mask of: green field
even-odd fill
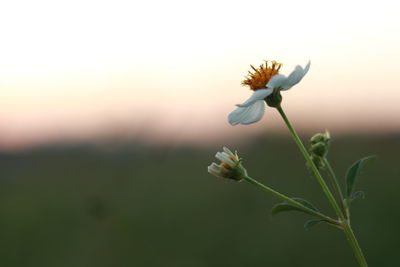
[[[17,153],[1,153],[0,161],[0,267],[95,267],[170,266],[174,267],[267,266],[358,266],[343,233],[337,229],[321,224],[307,231],[302,226],[309,217],[297,212],[270,216],[270,208],[279,201],[249,184],[217,179],[207,173],[207,166],[214,160],[214,155],[222,147],[146,146],[132,143],[124,145],[55,145]],[[368,137],[343,137],[334,139],[329,156],[338,176],[342,178],[348,166],[361,157],[375,153],[378,157],[358,182],[357,189],[365,191],[366,199],[354,202],[352,220],[354,230],[371,266],[398,266],[398,256],[400,232],[400,201],[397,197],[400,186],[400,135]],[[306,169],[302,156],[290,139],[271,137],[240,145],[226,144],[233,149],[238,149],[251,176],[286,194],[308,199],[331,216],[333,212],[315,180]]]

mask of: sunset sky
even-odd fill
[[[302,82],[284,94],[283,106],[298,129],[313,132],[328,129],[339,133],[354,132],[400,132],[400,22],[396,1],[212,1],[40,1],[7,1],[0,5],[0,149],[9,149],[60,140],[89,140],[94,137],[111,135],[118,133],[128,138],[144,139],[150,142],[178,142],[187,143],[216,142],[230,138],[245,138],[267,130],[278,131],[284,128],[274,109],[267,108],[266,115],[259,123],[248,126],[230,126],[225,117],[233,108],[251,95],[251,91],[239,84],[251,65],[260,65],[266,58],[283,63],[282,74],[290,73],[297,64],[304,65],[311,59],[311,69]]]

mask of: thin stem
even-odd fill
[[[358,262],[361,267],[368,267],[368,264],[365,258],[357,240],[351,227],[349,222],[348,221],[344,224],[343,229],[350,244],[351,245]]]
[[[335,199],[321,175],[311,158],[295,130],[288,119],[280,105],[277,109],[285,122],[293,138],[303,155],[311,169],[314,175],[322,188],[323,191],[327,197],[330,203],[334,209],[337,215],[341,220],[342,220],[346,219],[343,213],[339,207]]]
[[[357,259],[361,267],[368,267],[368,265],[362,251],[354,234],[351,228],[349,220],[345,218],[345,216],[342,211],[339,207],[336,201],[318,170],[300,139],[298,135],[285,114],[281,106],[277,107],[279,112],[284,120],[294,140],[305,158],[313,173],[317,179],[321,186],[323,191],[336,212],[340,219],[340,223],[341,227],[344,231],[350,244]]]
[[[344,202],[344,199],[342,191],[335,174],[330,164],[326,158],[322,159],[324,160],[325,165],[327,168],[332,185],[339,199],[339,203],[345,216],[348,217],[346,206]]]
[[[292,199],[278,192],[267,186],[248,176],[245,176],[244,179],[249,182],[255,185],[263,190],[288,203],[310,214],[320,218],[336,226],[341,226],[340,222],[337,221],[321,213],[311,209]]]

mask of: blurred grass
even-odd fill
[[[25,266],[56,267],[148,266],[216,266],[357,266],[344,235],[339,230],[320,224],[307,231],[302,227],[308,216],[298,213],[283,214],[273,217],[268,213],[277,200],[246,183],[237,183],[218,179],[209,175],[205,168],[214,160],[213,155],[222,148],[158,147],[148,147],[138,144],[127,144],[123,146],[54,146],[17,153],[0,155],[0,265],[10,267]],[[354,202],[352,220],[355,231],[371,266],[396,266],[400,221],[398,192],[400,172],[399,160],[400,136],[344,137],[334,140],[329,156],[338,176],[342,178],[349,164],[366,155],[375,154],[379,157],[362,176],[356,189],[365,191],[367,199]],[[239,146],[231,144],[229,148],[238,149],[251,176],[288,195],[307,198],[321,209],[333,214],[316,181],[310,177],[300,153],[291,139],[270,137]]]

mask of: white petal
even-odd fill
[[[228,154],[234,155],[231,150],[224,146],[223,148],[224,152],[226,152]]]
[[[237,108],[228,115],[228,120],[231,125],[244,124],[250,124],[259,121],[262,117],[264,113],[265,109],[265,104],[264,100],[258,100],[251,105],[247,107],[239,107]]]
[[[210,174],[218,175],[220,172],[222,167],[219,165],[213,162],[209,167],[208,165],[208,172],[212,173]]]
[[[305,76],[309,70],[311,63],[311,61],[309,61],[304,69],[304,75],[302,76]]]
[[[221,152],[217,152],[215,155],[216,158],[222,162],[224,161],[224,159]]]
[[[224,162],[230,165],[234,165],[234,162],[230,159],[228,154],[224,152],[217,152],[215,156],[218,159],[222,162]]]
[[[285,86],[287,78],[286,76],[281,74],[276,74],[278,75],[274,75],[269,81],[267,85],[267,87],[271,89],[272,90],[276,88],[283,88]]]
[[[209,166],[215,170],[218,170],[222,167],[220,165],[214,162]]]
[[[284,91],[289,89],[301,81],[302,79],[307,73],[310,67],[311,62],[309,61],[307,65],[306,65],[304,69],[299,65],[296,66],[294,71],[287,77],[283,75],[279,74],[272,77],[268,83],[267,88],[273,89],[278,88]]]
[[[302,79],[307,73],[310,67],[311,62],[309,61],[307,65],[306,65],[304,69],[301,66],[297,65],[295,69],[288,77],[285,86],[280,90],[287,90],[289,89],[301,81]]]
[[[220,173],[216,170],[213,168],[211,167],[213,166],[208,166],[208,172],[213,175],[219,177],[220,177]]]
[[[208,167],[214,171],[218,172],[220,170],[221,166],[217,164],[214,162]]]
[[[287,90],[289,89],[299,82],[300,82],[304,75],[304,71],[302,67],[298,65],[295,69],[288,77],[286,81],[284,86],[283,86],[282,90]]]
[[[271,94],[273,90],[271,89],[261,89],[254,91],[254,92],[250,98],[243,103],[242,104],[238,104],[237,106],[242,107],[247,107],[251,105],[255,102],[259,100],[263,100],[264,99]]]

